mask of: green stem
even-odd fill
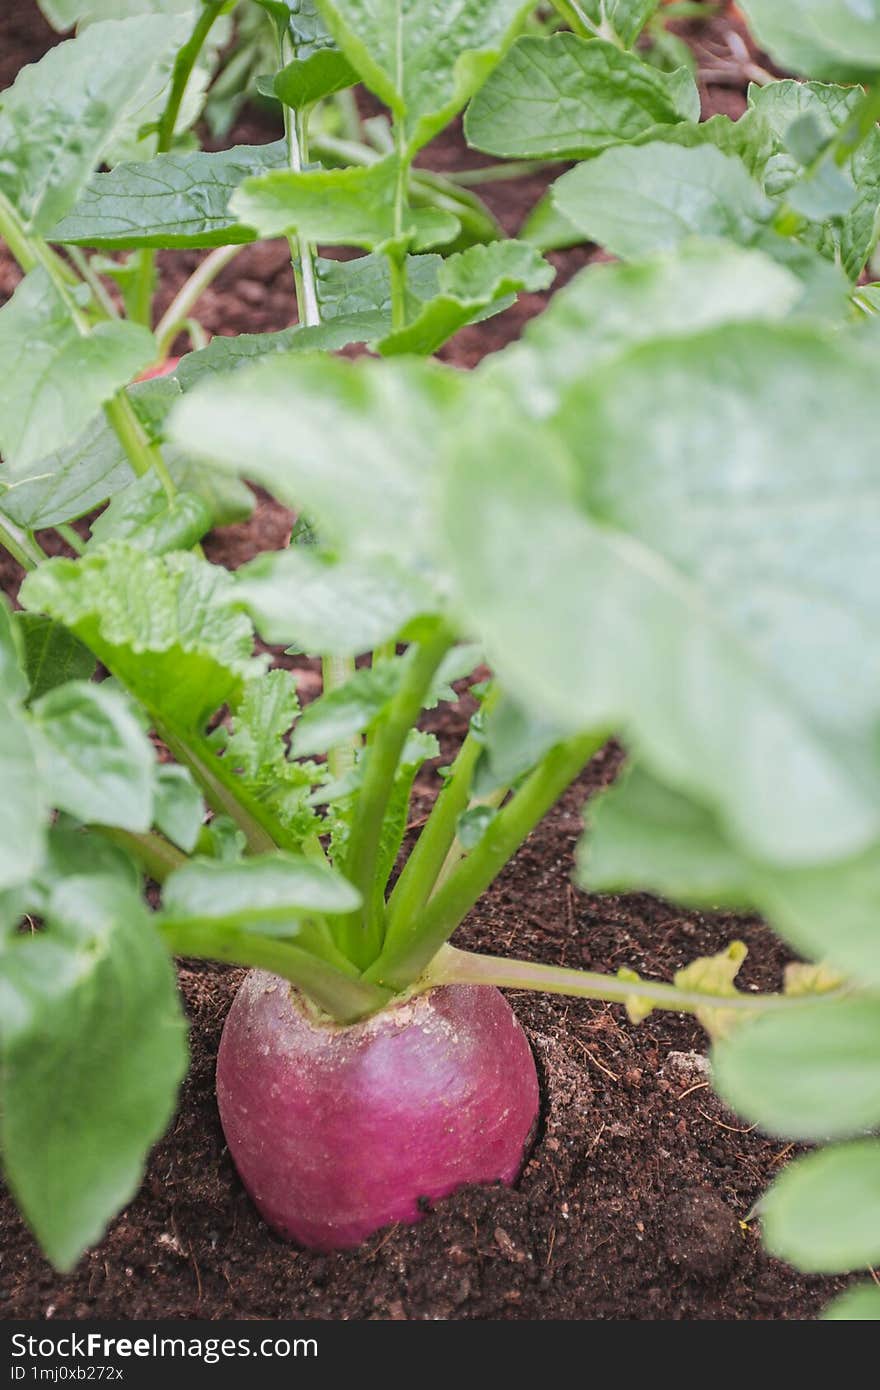
[[[66,523],[57,523],[54,528],[58,534],[77,555],[81,555],[85,552],[86,544],[72,526]]]
[[[445,884],[449,879],[460,861],[465,857],[467,851],[456,836],[439,871],[434,887],[430,896],[434,896]],[[504,802],[510,790],[509,786],[503,786],[482,797],[472,799],[468,804],[467,811],[480,806],[497,810]]]
[[[400,924],[400,930],[373,965],[366,970],[365,977],[396,989],[406,988],[418,978],[490,884],[592,756],[606,742],[606,733],[580,735],[552,749],[489,826],[473,852],[460,864],[443,887],[431,899],[419,917]]]
[[[120,317],[119,312],[112,298],[108,292],[100,277],[93,268],[88,257],[80,247],[71,245],[66,248],[69,258],[83,279],[90,287],[95,303],[108,320]]]
[[[135,253],[137,268],[134,284],[134,292],[129,301],[129,313],[132,321],[152,329],[152,307],[155,282],[155,257],[152,249],[146,249]]]
[[[680,989],[673,985],[641,979],[630,981],[599,973],[466,952],[447,945],[441,948],[425,972],[423,983],[428,986],[449,983],[469,983],[565,995],[624,1004],[633,999],[649,1001],[657,1008],[693,1014],[705,1011],[720,1010],[754,1014],[839,999],[851,992],[846,986],[823,994],[788,996],[779,994],[753,995],[741,991],[730,996]]]
[[[434,631],[416,647],[405,676],[369,749],[363,783],[358,796],[346,854],[345,874],[361,893],[365,907],[363,914],[357,914],[346,926],[344,948],[353,959],[365,964],[373,958],[381,942],[382,916],[381,905],[375,902],[374,880],[384,821],[402,749],[423,707],[425,697],[438,667],[455,638],[445,624],[439,621]]]
[[[407,282],[405,258],[401,258],[394,254],[388,256],[390,272],[391,304],[391,321],[392,331],[397,332],[403,329],[406,323],[406,292]]]
[[[216,248],[202,261],[180,289],[155,329],[158,346],[158,356],[161,361],[165,358],[174,340],[199,298],[227,265],[245,248],[241,244]]]
[[[39,262],[34,246],[15,209],[2,192],[0,192],[0,235],[6,242],[10,251],[25,275],[35,268]]]
[[[388,252],[392,306],[392,330],[396,332],[404,328],[406,323],[407,276],[406,263],[407,259],[406,250],[402,244],[409,178],[410,159],[406,156],[401,132],[397,130],[397,169],[394,200],[394,247]]]
[[[386,943],[390,945],[407,932],[428,899],[455,839],[458,819],[468,806],[473,774],[483,746],[481,733],[472,725],[452,765],[449,777],[438,796],[427,822],[390,896],[386,917]],[[482,721],[497,703],[500,693],[499,686],[493,685],[487,693],[476,719]]]
[[[204,5],[188,41],[180,50],[175,62],[169,95],[157,127],[158,138],[157,153],[168,152],[172,147],[181,106],[194,68],[211,29],[225,7],[227,0],[209,0]]]
[[[500,162],[474,169],[449,172],[444,176],[445,180],[464,188],[474,187],[489,183],[509,181],[532,175],[550,167],[558,166],[564,161],[552,160],[520,160]]]
[[[326,694],[343,685],[351,678],[355,671],[355,660],[350,657],[328,656],[322,658],[322,692]],[[356,751],[361,742],[356,735],[353,739],[328,750],[327,758],[329,767],[334,780],[339,780],[352,769],[355,763]]]
[[[0,544],[17,562],[26,571],[34,570],[47,557],[34,539],[5,516],[0,519]]]
[[[109,826],[95,826],[96,830],[105,838],[123,849],[140,864],[149,877],[161,884],[176,870],[188,862],[187,856],[157,832],[135,833]]]
[[[159,929],[170,952],[175,955],[222,961],[247,967],[265,969],[286,979],[305,993],[338,1022],[348,1023],[381,1009],[389,1000],[388,992],[343,972],[289,942],[255,932],[231,930],[209,919],[158,920]]]
[[[135,473],[139,478],[154,469],[170,502],[176,494],[176,488],[159,449],[150,442],[128,396],[122,390],[104,406],[105,416],[119,439]]]

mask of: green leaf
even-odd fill
[[[805,326],[736,325],[634,348],[573,386],[557,422],[560,443],[487,405],[455,438],[444,532],[463,607],[484,640],[506,689],[572,728],[623,728],[660,778],[713,808],[736,843],[758,858],[794,867],[862,852],[880,836],[877,724],[880,656],[873,639],[875,438],[880,427],[872,364],[855,346]],[[826,462],[830,456],[842,461],[831,479]]]
[[[3,796],[0,800],[0,891],[25,883],[30,879],[42,858],[48,805],[43,788],[29,726],[15,703],[6,696],[0,699],[0,766],[2,770]]]
[[[299,719],[294,730],[291,747],[294,756],[309,756],[338,746],[353,735],[361,733],[373,725],[399,687],[401,676],[399,658],[357,670],[343,685],[321,696],[310,704]]]
[[[315,259],[317,295],[323,321],[350,318],[366,314],[382,315],[390,329],[392,293],[389,258],[380,251],[348,260]],[[438,253],[406,257],[405,266],[410,310],[415,313],[423,302],[430,299],[437,293],[439,276],[444,260]]]
[[[580,0],[579,8],[588,22],[592,23],[603,37],[617,37],[626,48],[631,47],[648,20],[658,8],[659,0]]]
[[[56,30],[65,31],[77,24],[81,26],[103,20],[116,20],[143,14],[192,14],[196,0],[37,0],[39,7],[49,22]]]
[[[563,175],[553,186],[554,204],[584,235],[623,259],[674,247],[690,236],[721,237],[746,245],[752,243],[770,216],[770,206],[740,160],[724,154],[710,144],[688,149],[656,140],[645,145],[614,147]]]
[[[764,173],[765,190],[780,196],[787,194],[789,202],[811,215],[797,195],[810,185],[798,182],[805,170],[791,147],[792,132],[803,120],[812,120],[825,143],[848,125],[864,96],[862,88],[846,88],[811,82],[782,81],[749,89],[749,107],[765,121],[775,137],[777,151],[767,162]],[[807,235],[809,240],[827,257],[840,262],[851,280],[857,280],[875,246],[880,225],[880,132],[874,127],[840,171],[834,163],[839,176],[846,175],[846,189],[850,200],[843,210],[845,215]],[[819,212],[816,217],[823,223],[830,214]],[[821,168],[831,167],[827,159]]]
[[[18,286],[11,300],[0,311],[0,446],[10,467],[21,469],[77,439],[102,404],[156,357],[156,344],[150,331],[134,323],[115,320],[100,323],[83,336],[71,319],[64,302],[42,268],[38,268],[30,272]]]
[[[218,152],[180,150],[157,155],[147,163],[121,163],[109,172],[95,174],[70,212],[49,232],[49,240],[106,250],[150,248],[203,248],[246,243],[255,240],[256,233],[229,213],[229,198],[244,180],[263,171],[285,168],[287,160],[285,143],[280,141],[265,145],[237,146]]]
[[[791,1162],[763,1197],[760,1208],[765,1242],[770,1251],[799,1269],[833,1274],[876,1264],[880,1258],[880,1141],[863,1140],[820,1150]]]
[[[315,0],[255,0],[258,4],[272,16],[278,27],[279,35],[288,38],[295,58],[303,61],[315,53],[334,46],[334,41],[322,17]]]
[[[96,662],[91,652],[71,633],[60,624],[41,615],[23,612],[16,615],[15,623],[22,637],[24,653],[24,665],[29,685],[31,700],[37,700],[48,692],[70,681],[89,681],[95,672]]]
[[[134,480],[134,474],[120,442],[101,411],[89,423],[74,443],[22,469],[8,470],[0,482],[7,488],[2,497],[3,512],[28,530],[40,529],[77,518],[92,510]],[[153,437],[152,416],[157,406],[163,414],[170,408],[170,399],[179,393],[177,382],[166,378],[137,384],[126,393]]]
[[[472,782],[472,796],[482,797],[500,788],[510,786],[534,766],[553,747],[565,737],[565,733],[557,726],[543,720],[538,712],[532,713],[504,693],[495,706],[480,724],[481,751]]]
[[[369,88],[389,107],[401,129],[407,155],[411,156],[439,132],[482,84],[502,56],[531,5],[518,0],[460,0],[454,5],[437,5],[434,0],[317,0],[319,9],[338,44]]]
[[[717,1045],[713,1055],[713,1078],[718,1091],[735,1110],[770,1133],[806,1140],[848,1138],[880,1125],[880,1000],[847,999],[765,1015]]]
[[[361,903],[356,888],[332,869],[302,858],[278,853],[270,856],[256,856],[238,864],[204,860],[193,861],[170,876],[163,889],[163,911],[169,917],[180,919],[195,917],[210,919],[247,930],[287,936],[297,935],[299,919],[325,915],[340,916],[356,910]]]
[[[168,81],[173,60],[190,27],[187,15],[144,15],[92,25],[77,37],[50,49],[38,63],[22,68],[13,86],[0,96],[0,190],[18,210],[29,230],[46,235],[73,205],[91,174],[117,142],[136,131]]]
[[[344,656],[366,652],[397,636],[409,621],[423,613],[435,611],[439,601],[425,582],[399,565],[392,556],[374,556],[345,561],[333,561],[307,548],[296,546],[283,551],[262,555],[236,572],[236,591],[266,642],[293,645],[306,652]]]
[[[880,3],[876,0],[742,0],[741,6],[757,41],[782,67],[811,77],[846,81],[880,73]]]
[[[198,840],[205,814],[204,804],[201,793],[188,770],[176,764],[166,763],[155,766],[154,799],[154,824],[165,836],[186,853],[192,853]]]
[[[157,557],[115,541],[76,561],[54,558],[26,577],[20,598],[27,610],[45,613],[71,628],[152,713],[178,730],[200,730],[211,713],[240,692],[242,682],[260,666],[252,660],[252,630],[245,615],[235,610],[232,576],[187,552]]]
[[[518,236],[541,251],[564,249],[581,244],[585,240],[584,236],[556,207],[553,201],[551,186],[532,209],[519,231]]]
[[[474,246],[445,260],[438,273],[438,294],[425,303],[414,320],[382,340],[377,349],[384,355],[407,353],[430,355],[458,330],[487,308],[522,290],[535,292],[548,288],[556,272],[533,247],[513,239]]]
[[[183,356],[174,378],[184,393],[190,390],[201,380],[225,375],[257,360],[283,354],[324,352],[333,353],[351,343],[370,342],[387,330],[388,322],[383,315],[364,313],[335,319],[315,327],[295,326],[275,333],[238,335],[230,337],[216,335],[207,348]]]
[[[298,846],[321,829],[309,803],[312,786],[321,781],[327,770],[310,763],[297,763],[288,756],[286,738],[299,712],[295,675],[287,670],[273,670],[245,684],[243,695],[236,705],[231,722],[232,729],[223,754],[223,761],[232,767],[238,780],[259,803],[270,810],[285,831],[290,846]]]
[[[297,110],[303,110],[320,99],[356,84],[359,79],[357,73],[343,54],[334,48],[323,48],[311,54],[308,58],[290,63],[277,74],[274,81],[274,92],[280,101]]]
[[[142,886],[140,872],[127,853],[101,833],[86,829],[62,813],[57,815],[46,836],[45,856],[27,890],[27,911],[43,918],[47,916],[52,895],[63,882],[74,877],[106,877],[121,881],[124,887],[140,895]]]
[[[657,125],[699,120],[700,104],[695,81],[685,69],[667,75],[611,43],[584,39],[566,31],[549,37],[521,37],[472,101],[464,122],[468,144],[498,157],[583,159],[653,130]]]
[[[121,694],[109,687],[74,680],[47,693],[31,706],[45,792],[51,804],[84,822],[113,825],[134,832],[146,832],[153,822],[154,749]]]
[[[590,803],[590,830],[579,848],[577,880],[590,891],[620,892],[634,888],[653,892],[676,902],[739,909],[755,904],[756,882],[748,861],[725,838],[719,823],[705,807],[663,784],[638,765],[627,769],[622,778]]]
[[[712,810],[660,782],[639,765],[592,804],[594,825],[578,851],[578,880],[588,891],[651,891],[675,901],[711,908],[760,909],[778,932],[800,952],[830,961],[843,971],[873,985],[880,985],[880,960],[876,947],[876,924],[880,907],[880,850],[875,846],[858,856],[828,864],[785,869],[744,852],[731,839]]]
[[[676,254],[660,253],[628,265],[597,265],[586,268],[554,296],[545,312],[528,324],[520,341],[486,359],[479,372],[503,383],[528,413],[540,417],[554,412],[567,388],[632,346],[655,338],[685,335],[703,328],[745,320],[784,319],[797,304],[803,291],[796,277],[762,254],[723,243],[688,242]]]
[[[106,509],[93,524],[90,545],[94,548],[111,540],[124,541],[140,549],[159,554],[172,550],[189,548],[212,528],[214,520],[210,506],[196,493],[178,490],[170,501],[158,476],[151,472],[136,480],[115,495]]]
[[[327,170],[279,170],[246,179],[230,199],[230,208],[242,222],[254,227],[262,238],[296,234],[305,240],[325,245],[355,245],[370,251],[397,236],[394,204],[399,160],[393,155],[371,165]],[[452,215],[431,208],[415,209],[405,209],[403,233],[417,250],[450,241],[457,234],[459,223]]]
[[[823,1320],[880,1320],[880,1288],[874,1283],[863,1283],[851,1287],[831,1302],[821,1315]]]
[[[48,932],[11,941],[0,959],[2,1147],[5,1174],[19,1205],[49,1258],[62,1270],[70,1269],[83,1251],[98,1239],[109,1220],[130,1200],[139,1185],[147,1153],[169,1123],[186,1063],[186,1030],[171,963],[135,890],[107,878],[79,878],[61,884],[51,898]]]
[[[262,484],[280,500],[316,520],[326,544],[336,546],[344,559],[391,554],[400,566],[413,567],[428,581],[433,547],[433,485],[437,471],[439,446],[464,386],[460,375],[436,364],[410,360],[396,362],[352,361],[326,356],[310,358],[278,356],[228,379],[205,384],[178,403],[169,422],[171,437],[186,452]],[[389,433],[388,420],[394,419],[394,434]]]
[[[12,612],[5,597],[0,594],[0,699],[7,700],[21,701],[27,696],[30,684],[27,673],[27,656],[21,628],[19,622]]]

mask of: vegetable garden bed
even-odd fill
[[[813,1317],[846,1281],[796,1273],[763,1250],[753,1207],[794,1149],[727,1111],[707,1082],[705,1034],[692,1017],[658,1011],[634,1028],[619,1005],[518,994],[511,999],[535,1051],[542,1094],[539,1132],[516,1187],[469,1187],[438,1203],[417,1226],[393,1226],[350,1253],[316,1254],[286,1245],[261,1222],[232,1165],[217,1115],[214,1074],[221,1028],[243,973],[235,968],[185,960],[179,977],[191,1025],[191,1060],[174,1121],[153,1152],[141,1192],[70,1274],[59,1274],[46,1262],[5,1191],[0,1199],[0,1317],[768,1319]],[[778,991],[791,953],[757,918],[686,910],[645,894],[592,896],[571,884],[584,800],[616,777],[623,756],[613,742],[599,751],[469,915],[455,941],[464,947],[612,974],[625,966],[648,978],[666,980],[694,959],[723,951],[735,937],[749,948],[737,985],[747,991]],[[246,248],[203,296],[199,314],[207,332],[227,335],[281,330],[291,322],[290,257],[285,242],[265,242]],[[558,272],[552,291],[525,293],[503,315],[462,329],[439,353],[443,361],[466,368],[517,337],[523,325],[580,269],[603,253],[581,246],[547,255]],[[293,515],[263,492],[251,520],[212,532],[203,542],[208,560],[231,569],[286,544]],[[439,739],[440,754],[421,768],[410,805],[408,849],[441,787],[435,768],[455,757],[477,704],[464,681],[456,683],[459,701],[428,712],[419,725]],[[33,9],[0,17],[0,90],[56,38]],[[486,185],[479,192],[508,233],[515,233],[551,177],[539,172],[519,181]],[[459,169],[488,162],[468,149],[457,126],[434,141],[420,159],[433,170]],[[161,251],[157,313],[164,313],[202,253]],[[702,85],[703,114],[741,115],[746,95],[726,73],[723,85]],[[279,135],[268,116],[245,109],[224,144],[265,143]],[[300,669],[303,704],[320,691],[320,664],[265,645],[278,666]],[[682,31],[712,60],[730,27],[741,37],[742,27],[728,17]],[[12,558],[0,550],[0,584],[13,599],[23,574]],[[20,277],[0,247],[0,304]],[[47,554],[69,553],[54,531],[37,535]],[[379,109],[361,92],[362,110]]]

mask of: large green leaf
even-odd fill
[[[0,1093],[2,1097],[0,1137],[6,1177],[25,1216],[50,1259],[61,1269],[69,1269],[138,1188],[147,1153],[169,1122],[186,1062],[185,1026],[171,963],[136,892],[118,881],[104,878],[71,878],[59,886],[48,905],[49,931],[9,942],[0,959]]]
[[[22,469],[77,439],[91,421],[99,407],[153,360],[157,349],[151,332],[137,324],[115,319],[97,324],[88,334],[81,334],[44,269],[30,271],[0,313],[0,447],[10,467]]]
[[[592,829],[580,847],[578,869],[579,882],[590,891],[650,890],[672,900],[710,908],[761,909],[775,927],[798,951],[831,963],[844,972],[876,986],[880,985],[880,954],[877,949],[877,922],[880,917],[880,849],[873,847],[859,855],[829,864],[785,869],[743,852],[726,833],[717,816],[702,804],[662,784],[642,767],[636,767],[592,805]]]
[[[71,681],[48,692],[31,706],[44,791],[51,804],[85,823],[109,824],[134,832],[147,832],[153,821],[154,750],[123,695],[108,686],[79,681]]]
[[[876,0],[741,0],[741,6],[758,41],[782,67],[810,77],[843,80],[854,80],[880,72],[880,3]]]
[[[371,165],[327,170],[278,170],[245,180],[228,204],[241,222],[254,227],[262,238],[295,233],[306,240],[324,245],[355,245],[370,251],[397,236],[394,207],[398,162],[394,155]],[[453,216],[432,208],[405,209],[403,233],[411,237],[413,249],[418,250],[453,240],[460,226]]]
[[[875,1265],[880,1261],[880,1140],[865,1140],[819,1150],[789,1164],[762,1199],[760,1208],[765,1241],[770,1251],[800,1269],[833,1274]]]
[[[563,175],[553,186],[554,204],[584,235],[624,259],[658,250],[673,248],[690,236],[722,237],[747,246],[755,240],[770,215],[770,205],[739,159],[722,153],[711,144],[687,148],[655,140],[645,145],[614,147]]]
[[[880,1285],[865,1282],[851,1287],[831,1303],[822,1315],[824,1320],[880,1320]]]
[[[55,559],[42,565],[25,579],[20,601],[31,611],[43,612],[72,629],[152,713],[180,730],[199,730],[209,715],[241,690],[242,681],[260,667],[252,661],[252,630],[245,614],[235,611],[233,581],[228,573],[186,552],[157,557],[115,541],[77,561]]]
[[[522,19],[532,6],[519,0],[460,0],[442,5],[433,0],[317,0],[318,7],[341,48],[367,84],[391,110],[400,126],[407,151],[410,156],[440,131],[478,88],[502,56]]]
[[[154,801],[154,819],[156,827],[169,839],[186,853],[192,853],[196,845],[205,815],[203,797],[187,768],[172,763],[166,763],[155,766]]]
[[[743,324],[635,348],[573,388],[558,420],[560,446],[490,408],[455,441],[445,530],[463,603],[508,687],[573,728],[623,726],[663,780],[716,809],[735,840],[759,858],[791,865],[831,861],[863,850],[880,836],[877,727],[880,654],[876,642],[876,434],[880,425],[871,362],[852,346],[805,327]]]
[[[458,373],[418,360],[353,362],[328,356],[305,358],[278,356],[186,395],[175,408],[169,426],[172,438],[184,451],[262,484],[281,500],[318,520],[322,536],[346,558],[392,554],[400,565],[423,569],[433,548],[433,489],[442,432],[450,426],[464,384]]]
[[[68,215],[51,230],[50,240],[102,249],[171,248],[203,248],[252,242],[257,234],[228,211],[230,197],[245,179],[268,170],[285,168],[287,160],[284,141],[264,145],[234,147],[219,152],[177,151],[158,155],[147,163],[119,163],[110,172],[95,174]]]
[[[548,288],[555,275],[555,269],[532,247],[516,240],[505,240],[472,247],[445,260],[438,273],[438,294],[424,304],[414,319],[403,328],[391,333],[378,344],[378,350],[384,355],[407,353],[430,355],[463,326],[492,307],[503,307],[516,292],[523,290],[535,292]]]
[[[374,556],[338,562],[315,553],[311,548],[294,546],[286,550],[262,555],[238,571],[236,579],[237,597],[248,609],[260,634],[269,642],[295,645],[305,652],[344,656],[366,652],[397,636],[410,620],[437,607],[438,600],[426,583],[399,565],[393,556]]]
[[[568,388],[628,348],[657,337],[684,335],[719,324],[761,319],[774,320],[785,318],[801,298],[802,287],[794,276],[762,254],[723,243],[690,242],[675,254],[661,253],[628,265],[599,265],[586,268],[553,297],[546,311],[528,324],[520,341],[486,359],[479,372],[504,383],[530,415],[545,416],[553,412]]]
[[[465,132],[469,145],[498,156],[513,158],[586,158],[616,144],[625,143],[664,124],[699,120],[699,95],[692,76],[685,68],[668,75],[612,43],[582,39],[567,31],[547,38],[529,36],[519,39],[470,104],[465,121]]]
[[[850,1137],[880,1125],[880,999],[847,999],[765,1016],[716,1044],[713,1056],[713,1080],[721,1094],[737,1112],[771,1132],[800,1139],[815,1140]]]
[[[17,208],[29,229],[47,234],[70,209],[95,168],[119,139],[137,130],[168,81],[173,60],[189,29],[188,15],[150,14],[92,25],[79,36],[49,50],[39,62],[21,69],[14,85],[0,96],[0,190]]]

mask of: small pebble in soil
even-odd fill
[[[686,1275],[706,1280],[718,1278],[731,1267],[741,1247],[742,1231],[735,1214],[717,1194],[706,1188],[690,1188],[673,1196],[667,1203],[664,1222],[664,1243],[668,1259]]]

